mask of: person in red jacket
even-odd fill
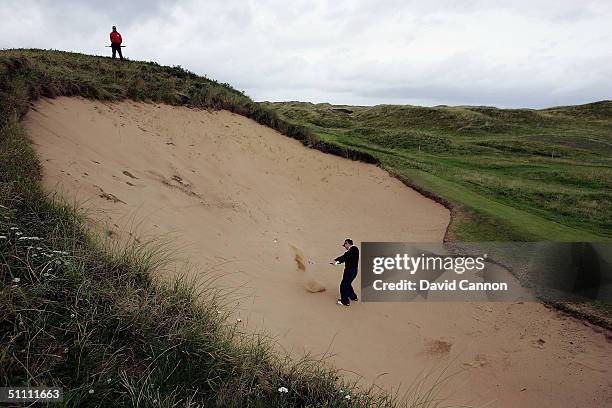
[[[112,32],[110,33],[110,37],[112,53],[112,58],[115,59],[116,57],[116,53],[118,52],[120,59],[123,60],[123,58],[121,48],[122,39],[121,35],[117,30],[115,26],[112,27]]]

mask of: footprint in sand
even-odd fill
[[[481,354],[476,354],[473,361],[469,362],[465,362],[464,361],[463,366],[471,368],[483,368],[489,366],[490,364],[489,358],[485,355]],[[504,361],[504,365],[508,368],[511,364],[508,358]]]
[[[531,343],[531,344],[534,348],[543,349],[545,346],[546,342],[544,339],[540,338],[536,339],[538,340],[533,340]]]
[[[419,354],[435,358],[440,358],[444,357],[449,354],[452,347],[452,343],[450,342],[439,339],[431,339],[426,341],[426,346],[424,351]]]
[[[116,196],[114,194],[105,192],[101,187],[97,186],[100,191],[102,193],[98,196],[114,203],[119,203],[128,204]]]
[[[127,176],[133,179],[137,179],[139,178],[135,176],[128,171],[126,170],[125,169],[122,173]]]
[[[308,261],[306,257],[301,249],[291,244],[289,244],[294,253],[294,258],[297,265],[297,269],[301,276],[302,282],[303,287],[309,292],[314,293],[322,292],[326,290],[324,286],[320,283],[312,276],[311,272],[307,270]]]

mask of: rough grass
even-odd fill
[[[27,101],[40,97],[75,96],[104,100],[119,100],[128,98],[137,101],[152,101],[208,109],[224,109],[251,118],[262,124],[273,128],[286,135],[300,140],[307,144],[313,144],[312,134],[308,129],[279,119],[275,112],[256,103],[242,93],[226,85],[207,78],[198,76],[178,66],[174,67],[161,66],[153,62],[130,61],[118,62],[105,57],[98,57],[59,51],[33,50],[0,50],[0,73],[1,89],[8,94],[6,100],[9,109],[16,110],[20,115],[26,112],[28,106]]]
[[[441,106],[431,108],[412,106],[383,105],[371,107],[329,105],[298,102],[268,103],[263,104],[277,111],[281,118],[308,127],[324,142],[371,155],[380,165],[406,182],[452,207],[454,214],[447,238],[452,240],[475,241],[549,240],[558,241],[612,241],[612,100],[583,105],[536,110],[464,106],[455,107]]]
[[[178,67],[163,67],[153,63],[120,61],[55,51],[11,50],[0,52],[0,258],[0,384],[15,386],[59,386],[65,388],[65,402],[53,406],[77,407],[92,406],[172,407],[231,406],[276,407],[437,407],[450,405],[437,397],[448,376],[442,373],[418,377],[405,395],[388,394],[374,388],[362,389],[354,382],[346,382],[336,370],[315,359],[292,360],[280,353],[266,336],[241,333],[238,326],[228,322],[224,296],[210,284],[197,284],[180,278],[171,284],[159,284],[152,276],[168,259],[167,247],[157,241],[141,242],[135,239],[122,246],[107,246],[88,230],[79,211],[42,192],[40,164],[19,122],[32,100],[42,96],[71,95],[108,100],[128,98],[212,109],[227,109],[249,117],[315,147],[321,147],[307,128],[287,123],[227,85],[196,76]],[[350,155],[351,151],[333,147],[337,154]],[[279,387],[286,387],[289,392],[279,392]]]

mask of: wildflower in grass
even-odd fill
[[[22,232],[17,231],[16,230],[15,235],[19,236],[22,235]]]
[[[288,389],[286,387],[282,386],[278,388],[278,392],[281,393],[288,393]]]
[[[19,277],[15,277],[13,280],[14,283],[18,283],[20,282],[20,278]]]
[[[345,399],[350,400],[351,398],[351,397],[348,393],[345,397]]]
[[[72,318],[76,317],[75,316],[75,314],[73,313],[69,316]]]
[[[110,384],[112,381],[109,377],[107,380],[107,384],[108,382]]]
[[[93,394],[94,393],[94,389],[90,389],[89,392],[89,394]]]

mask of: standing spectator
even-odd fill
[[[121,34],[117,31],[116,26],[112,26],[112,32],[110,33],[110,37],[112,53],[112,58],[115,59],[116,57],[116,53],[118,52],[120,59],[123,60],[122,52],[121,50],[122,38]]]

